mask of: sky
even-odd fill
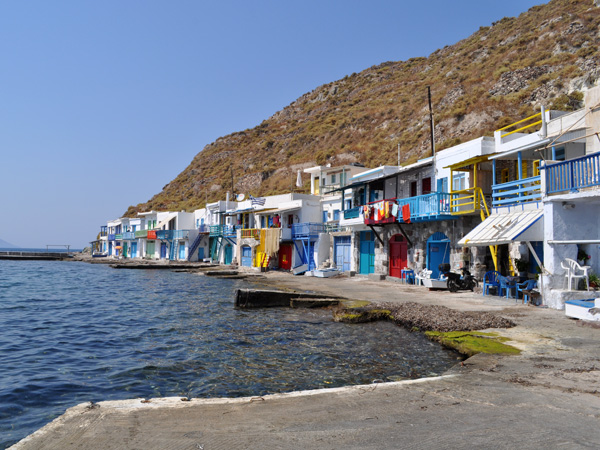
[[[73,248],[85,248],[107,221],[121,216],[129,206],[149,200],[184,169],[198,152],[221,136],[252,128],[314,88],[386,61],[398,61],[429,54],[505,17],[517,16],[542,0],[506,0],[502,2],[475,0],[435,0],[415,2],[392,0],[213,1],[195,0],[104,0],[100,2],[31,0],[0,2],[0,238],[20,247],[32,248],[68,244]]]

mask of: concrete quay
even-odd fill
[[[69,409],[65,414],[12,447],[16,449],[114,449],[118,448],[171,449],[377,449],[482,448],[509,449],[600,448],[600,328],[564,317],[565,312],[524,305],[519,301],[464,292],[431,292],[422,287],[409,286],[387,281],[371,281],[366,278],[310,278],[270,272],[256,286],[299,290],[360,300],[404,302],[409,301],[441,305],[464,311],[490,311],[514,320],[517,327],[492,330],[510,339],[509,343],[523,352],[515,357],[479,354],[454,367],[441,377],[245,398],[221,399],[137,399],[79,405]]]

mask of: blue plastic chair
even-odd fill
[[[496,271],[489,271],[484,275],[483,282],[483,295],[489,295],[489,287],[495,287],[499,296],[500,292],[500,284],[497,278],[500,274]]]
[[[533,289],[537,288],[537,280],[527,280],[524,282],[516,285],[516,299],[520,298],[518,297],[521,292],[524,303],[527,303],[530,299],[530,294]]]
[[[507,299],[510,298],[516,298],[516,284],[504,276],[498,275],[497,278],[500,284],[499,290],[500,292],[500,296],[505,295]],[[515,295],[512,294],[513,288],[515,291]]]

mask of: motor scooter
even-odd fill
[[[455,273],[450,271],[450,264],[444,263],[438,266],[439,271],[445,275],[447,279],[447,287],[450,292],[456,292],[459,290],[469,290],[473,291],[475,287],[478,287],[478,282],[475,278],[469,271],[466,267],[461,268],[462,275]]]

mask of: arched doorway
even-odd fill
[[[400,278],[402,269],[407,268],[407,243],[401,234],[396,234],[391,237],[389,243],[389,275],[393,277]]]
[[[427,243],[427,263],[426,265],[427,269],[432,271],[431,278],[439,278],[440,273],[439,272],[438,266],[443,263],[447,264],[450,260],[450,240],[443,232],[437,232],[428,238]]]

